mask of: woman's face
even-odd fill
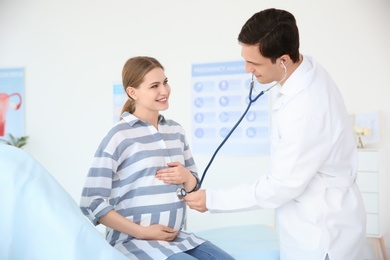
[[[136,107],[135,112],[137,114],[154,113],[158,114],[158,112],[168,109],[169,105],[168,101],[171,89],[168,83],[168,80],[163,69],[159,68],[153,69],[145,75],[143,81],[137,89],[129,87],[127,91],[131,97],[135,100]]]
[[[241,54],[245,61],[245,71],[253,74],[254,77],[256,77],[257,81],[262,84],[267,84],[276,81],[280,80],[284,75],[284,71],[280,66],[278,61],[274,64],[270,61],[272,60],[261,55],[258,45],[247,45],[243,44]]]

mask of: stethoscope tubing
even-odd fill
[[[287,71],[286,67],[282,61],[282,64],[284,68],[284,74],[283,78],[275,83],[267,89],[262,91],[257,95],[256,95],[253,99],[252,94],[254,87],[253,73],[252,75],[250,89],[248,98],[249,102],[247,107],[239,119],[220,144],[215,151],[206,167],[198,184],[197,190],[200,189],[203,183],[205,177],[209,169],[217,154],[222,147],[241,122],[249,110],[252,104],[258,100],[263,94],[267,92],[275,86],[279,84],[285,79],[287,75]],[[183,188],[178,188],[176,192],[177,195],[179,199],[183,199],[187,194],[186,190]]]
[[[199,183],[199,189],[200,189],[206,175],[206,174],[212,163],[217,154],[222,147],[241,122],[249,110],[253,102],[254,103],[261,96],[267,91],[270,89],[270,88],[265,91],[261,91],[255,98],[252,98],[252,93],[254,86],[253,75],[252,78],[249,95],[249,102],[247,107],[239,119],[233,127],[229,132],[221,143],[217,148],[214,153],[206,167],[203,173]]]
[[[207,172],[215,158],[217,154],[222,147],[241,122],[249,110],[253,102],[254,103],[261,96],[266,92],[273,87],[273,86],[269,88],[265,91],[261,91],[255,98],[252,98],[252,93],[254,86],[253,75],[252,78],[249,95],[249,102],[247,107],[239,119],[220,144],[215,151],[205,169],[200,180],[198,185],[198,189],[202,188],[201,187]],[[183,188],[178,188],[176,191],[176,195],[177,195],[179,199],[183,199],[187,194],[186,190]]]
[[[206,167],[203,173],[198,186],[198,189],[200,189],[205,177],[208,170],[217,154],[222,147],[228,139],[230,136],[241,122],[249,110],[252,104],[258,100],[263,94],[267,92],[274,87],[279,84],[286,78],[287,74],[287,69],[283,62],[282,63],[282,64],[284,68],[284,74],[283,78],[276,82],[265,90],[261,91],[258,95],[256,95],[253,99],[252,94],[254,87],[254,82],[253,75],[252,73],[251,84],[248,98],[249,102],[247,108],[237,122],[229,132],[222,142],[221,143],[217,148]]]

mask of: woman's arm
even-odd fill
[[[153,240],[172,241],[178,234],[178,232],[171,228],[159,224],[153,225],[146,227],[139,225],[127,219],[115,211],[111,210],[105,215],[99,219],[99,222],[104,225],[118,231],[142,240]]]

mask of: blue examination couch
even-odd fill
[[[0,259],[21,260],[27,259],[52,260],[82,260],[91,259],[95,260],[128,259],[109,244],[104,238],[84,216],[76,203],[62,187],[44,168],[25,151],[12,146],[0,144],[0,200],[1,204],[0,225]],[[195,233],[199,236],[209,240],[229,253],[237,260],[256,259],[272,260],[279,259],[278,241],[275,233],[272,228],[262,225],[246,225],[211,229]]]
[[[127,258],[107,243],[104,238],[84,216],[76,203],[70,196],[41,165],[32,158],[29,154],[22,150],[5,144],[0,144],[0,199],[1,203],[0,226],[0,259],[21,260],[27,259],[52,260],[84,260],[88,259],[99,260],[108,260],[112,259],[119,260]]]

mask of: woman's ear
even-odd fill
[[[126,92],[128,96],[134,100],[137,100],[137,97],[135,89],[132,87],[128,86],[126,89]]]

